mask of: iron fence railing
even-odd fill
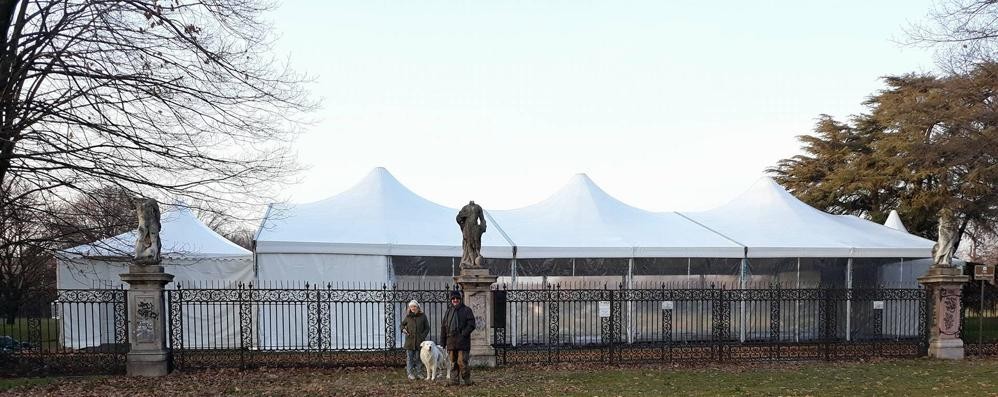
[[[972,281],[964,286],[962,293],[961,335],[965,345],[965,353],[969,356],[998,356],[998,286],[978,281]]]
[[[803,360],[812,359],[830,360],[872,356],[920,356],[925,352],[927,298],[924,289],[734,289],[712,288],[690,289],[657,288],[651,289],[563,289],[555,286],[531,289],[498,288],[493,291],[495,303],[494,345],[499,363],[573,362],[584,361],[611,363],[651,361]]]
[[[438,340],[439,326],[448,302],[449,285],[431,289],[402,289],[385,285],[380,288],[341,288],[331,285],[304,285],[299,288],[256,288],[251,283],[231,288],[219,289],[179,288],[166,291],[169,328],[169,346],[172,352],[174,366],[178,368],[288,366],[404,365],[403,336],[399,328],[408,302],[414,299],[421,304],[431,323],[430,339]]]
[[[128,333],[127,291],[122,289],[64,289],[55,291],[50,299],[38,300],[21,306],[15,315],[9,318],[0,319],[0,376],[84,375],[124,373],[126,356],[129,348]]]

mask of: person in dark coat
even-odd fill
[[[430,331],[430,324],[420,305],[415,299],[408,303],[408,308],[401,324],[401,329],[405,337],[404,348],[406,351],[406,369],[409,379],[413,380],[422,376],[418,375],[424,370],[419,355],[422,342],[427,339]]]
[[[463,304],[463,298],[460,291],[453,290],[450,295],[451,304],[444,316],[441,328],[441,346],[445,346],[452,364],[450,371],[450,385],[457,385],[459,380],[466,385],[471,385],[469,359],[471,344],[471,335],[476,326],[474,313],[469,307]]]

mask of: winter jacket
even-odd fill
[[[441,331],[441,337],[440,345],[446,347],[446,350],[470,351],[471,343],[471,335],[476,327],[476,321],[472,310],[462,303],[458,305],[449,307],[442,322]],[[456,327],[451,327],[452,322],[458,325]],[[456,321],[451,320],[456,317]]]
[[[407,332],[405,338],[404,349],[409,350],[419,350],[421,342],[427,339],[430,331],[430,325],[427,317],[423,312],[415,313],[408,311],[401,324],[401,329]]]

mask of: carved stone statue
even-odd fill
[[[952,211],[946,209],[940,210],[938,228],[938,239],[933,248],[933,266],[949,267],[952,266],[952,256],[955,242],[956,226]]]
[[[484,217],[483,209],[472,200],[468,204],[462,207],[457,215],[456,220],[462,231],[463,238],[462,251],[462,258],[460,264],[460,268],[481,268],[483,260],[481,253],[481,238],[486,230],[486,221]]]
[[[135,249],[134,263],[138,265],[159,265],[161,258],[161,241],[159,236],[161,227],[160,218],[160,210],[157,202],[154,198],[136,201],[136,210],[138,218],[138,225]]]

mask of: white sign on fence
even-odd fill
[[[662,301],[661,304],[661,309],[664,310],[673,310],[674,308],[674,301],[669,300],[671,301]]]
[[[884,301],[873,301],[873,309],[884,309]]]
[[[599,317],[610,317],[610,302],[608,301],[599,301],[598,304],[598,313]]]

